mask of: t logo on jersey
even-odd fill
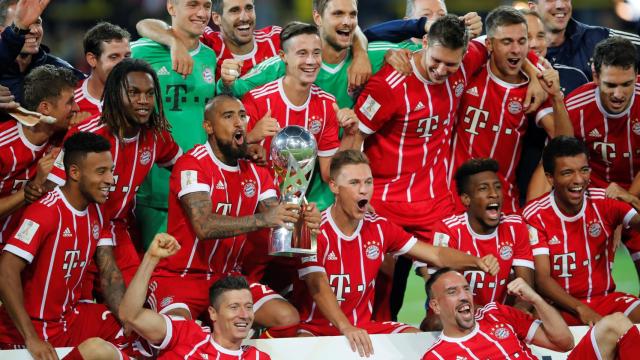
[[[570,271],[576,269],[575,256],[575,252],[570,252],[572,253],[567,253],[554,255],[553,260],[553,271],[561,271],[561,274],[558,275],[558,277],[563,278],[571,277]]]
[[[329,279],[330,285],[333,291],[336,295],[336,298],[339,302],[347,300],[343,296],[351,292],[350,279],[350,274],[332,274]],[[365,285],[361,284],[357,286],[357,291],[361,292],[364,291],[364,286]]]
[[[477,131],[478,127],[482,129],[486,127],[487,123],[486,121],[489,115],[488,111],[483,110],[469,106],[466,111],[465,116],[463,120],[465,123],[470,124],[469,128],[465,129],[465,131],[474,135],[480,135]]]
[[[593,145],[594,150],[601,155],[603,161],[607,163],[610,163],[609,159],[612,159],[616,157],[616,147],[614,143],[598,142],[594,142]]]
[[[439,116],[435,115],[424,119],[420,119],[418,122],[417,133],[421,133],[420,137],[430,137],[432,134],[432,130],[436,130],[438,126],[439,120]]]
[[[464,272],[464,276],[468,281],[469,285],[473,292],[473,296],[477,295],[475,291],[476,289],[480,289],[484,287],[484,285],[485,277],[486,273],[482,271],[466,271]]]
[[[71,277],[71,271],[79,266],[84,268],[85,264],[85,261],[78,261],[80,257],[80,250],[66,250],[65,255],[63,266],[63,270],[66,270],[66,273],[64,277],[66,279]]]
[[[215,212],[221,215],[227,216],[231,212],[232,204],[228,203],[223,203],[221,202],[217,204]]]

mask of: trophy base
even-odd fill
[[[316,235],[309,233],[301,239],[298,233],[290,231],[284,227],[274,229],[269,246],[269,255],[275,256],[294,257],[303,257],[312,255],[316,255],[317,246],[316,245]],[[304,247],[298,247],[295,245],[302,246]]]

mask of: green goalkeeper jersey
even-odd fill
[[[339,108],[352,108],[356,99],[348,90],[348,77],[347,70],[353,60],[350,50],[345,59],[337,64],[328,64],[323,62],[315,83],[323,90],[335,96]],[[244,76],[236,80],[231,89],[234,95],[240,98],[249,91],[279,78],[285,76],[285,65],[279,56],[275,56],[257,65]],[[327,184],[323,182],[318,165],[316,166],[306,196],[308,201],[316,203],[321,211],[329,207],[334,202],[334,197]],[[368,54],[373,73],[377,72],[384,64],[384,56],[387,50],[398,48],[396,44],[385,42],[371,42],[368,47]],[[219,92],[224,91],[222,81],[218,81],[217,87]]]
[[[204,111],[206,103],[215,95],[215,87],[216,53],[201,42],[190,54],[194,61],[193,72],[185,78],[172,70],[171,58],[169,48],[147,38],[141,38],[131,44],[132,57],[142,59],[148,62],[155,71],[159,79],[161,99],[164,107],[164,113],[171,125],[171,132],[175,140],[185,153],[195,145],[204,143],[207,137],[203,127]],[[170,171],[154,166],[137,193],[137,203],[143,206],[165,209],[168,207],[169,181]]]

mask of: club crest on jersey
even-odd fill
[[[322,119],[316,116],[314,116],[310,118],[308,130],[314,135],[316,135],[321,131],[322,127]]]
[[[151,151],[147,149],[143,149],[140,153],[139,160],[140,164],[144,166],[146,166],[151,160],[152,154],[151,156]]]
[[[256,193],[256,184],[254,180],[247,180],[240,183],[243,188],[244,195],[249,198],[253,197]]]
[[[93,236],[95,240],[99,240],[98,239],[100,235],[100,227],[98,223],[94,223],[92,227],[92,236]]]
[[[509,113],[515,115],[523,111],[523,106],[520,99],[512,99],[508,104],[507,106]]]
[[[509,329],[505,327],[502,324],[500,325],[494,329],[493,333],[496,338],[502,340],[506,339],[509,337],[510,333]]]
[[[164,298],[163,298],[160,303],[160,307],[163,308],[173,303],[173,296],[169,296]]]
[[[372,242],[369,242],[365,243],[365,253],[368,259],[372,260],[376,260],[380,255],[380,249],[377,243]]]
[[[602,230],[600,223],[596,222],[591,224],[590,223],[588,231],[590,236],[593,237],[597,237],[601,234]]]
[[[465,86],[463,81],[461,80],[459,80],[454,83],[454,90],[455,96],[459,98],[462,94],[464,90]]]
[[[210,84],[214,82],[214,75],[210,68],[206,67],[205,67],[202,73],[203,80],[208,83]]]
[[[501,259],[506,261],[512,258],[514,251],[513,253],[513,248],[509,245],[504,245],[500,248],[499,253]]]
[[[632,126],[632,130],[634,133],[635,134],[640,136],[640,123],[637,118],[633,123]]]

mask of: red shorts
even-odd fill
[[[411,326],[403,323],[388,321],[382,322],[372,321],[357,324],[357,327],[365,330],[370,334],[390,334],[401,333],[410,330],[418,330]],[[316,336],[338,336],[342,335],[337,328],[331,325],[316,325],[308,323],[299,323],[298,333],[307,333]]]
[[[147,302],[151,308],[159,313],[163,314],[175,309],[183,309],[189,311],[192,317],[196,319],[206,311],[210,304],[209,297],[209,288],[221,277],[215,277],[211,279],[207,279],[204,277],[189,276],[181,277],[165,277],[155,276],[150,280]],[[250,289],[254,303],[254,311],[257,312],[262,305],[268,301],[274,299],[285,299],[267,286],[259,283],[250,283]]]
[[[590,302],[588,302],[584,299],[580,299],[580,301],[587,305],[600,315],[605,316],[617,312],[621,312],[627,316],[636,308],[640,305],[640,299],[637,297],[626,293],[618,292],[613,292],[609,294],[597,297],[592,297]],[[569,326],[584,325],[577,316],[562,310],[560,312],[563,317]]]
[[[588,330],[588,331],[576,346],[571,351],[566,360],[600,360],[600,351],[597,344],[594,331],[597,327],[597,325]]]
[[[372,199],[371,204],[374,208],[376,213],[386,218],[395,224],[402,227],[406,231],[412,234],[422,241],[429,242],[434,225],[438,221],[454,214],[454,202],[449,192],[447,195],[438,199],[422,202],[406,203],[382,201],[378,199]]]
[[[33,321],[34,326],[39,335],[43,340],[47,340],[53,347],[73,347],[77,346],[85,340],[94,337],[98,337],[116,345],[121,349],[127,347],[132,339],[124,337],[121,325],[111,313],[104,304],[95,304],[81,303],[77,305],[76,312],[71,312],[67,319],[66,323],[60,322],[47,322],[43,331],[43,323],[39,321]],[[24,340],[15,328],[14,331],[4,331],[0,338],[0,349],[11,349],[24,348]]]

